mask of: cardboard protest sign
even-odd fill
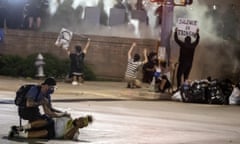
[[[198,22],[197,20],[193,20],[185,18],[178,18],[178,20],[176,26],[178,28],[178,32],[177,32],[179,36],[194,36],[198,28]]]
[[[67,48],[71,45],[70,44],[73,34],[74,33],[69,30],[68,29],[62,28],[55,43],[55,45],[59,47],[65,49],[69,49]]]

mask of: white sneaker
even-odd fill
[[[78,82],[77,81],[73,81],[72,84],[72,85],[76,86],[74,85],[78,85]]]

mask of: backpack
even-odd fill
[[[26,95],[29,90],[32,86],[36,86],[33,84],[25,84],[27,85],[23,85],[17,90],[15,99],[14,101],[15,105],[19,106],[17,107],[22,107],[22,108],[26,107]],[[39,88],[38,95],[40,91],[40,90]]]

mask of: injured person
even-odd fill
[[[54,129],[52,130],[46,129],[37,129],[31,128],[32,123],[29,123],[21,127],[16,126],[12,126],[11,130],[9,133],[9,138],[30,138],[28,139],[35,138],[48,138],[47,136],[49,132],[54,132],[55,136],[53,139],[63,139],[74,140],[78,140],[79,133],[79,129],[82,128],[89,126],[87,125],[91,123],[92,123],[93,119],[91,115],[86,115],[88,116],[76,118],[74,119],[70,117],[67,117],[53,118],[54,122]]]

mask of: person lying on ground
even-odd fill
[[[91,123],[93,122],[93,119],[91,115],[86,115],[88,116],[76,118],[74,119],[70,117],[64,117],[54,118],[54,127],[52,127],[51,132],[55,133],[54,134],[54,136],[50,139],[60,139],[77,140],[80,133],[79,134],[79,129],[82,128],[86,127]],[[9,134],[9,138],[14,138],[12,137],[19,138],[26,138],[30,139],[35,138],[46,138],[46,134],[47,136],[49,132],[49,130],[45,129],[38,130],[38,129],[28,129],[23,130],[17,129],[11,129],[10,133]],[[31,123],[28,124],[30,125],[34,125],[35,122]]]

